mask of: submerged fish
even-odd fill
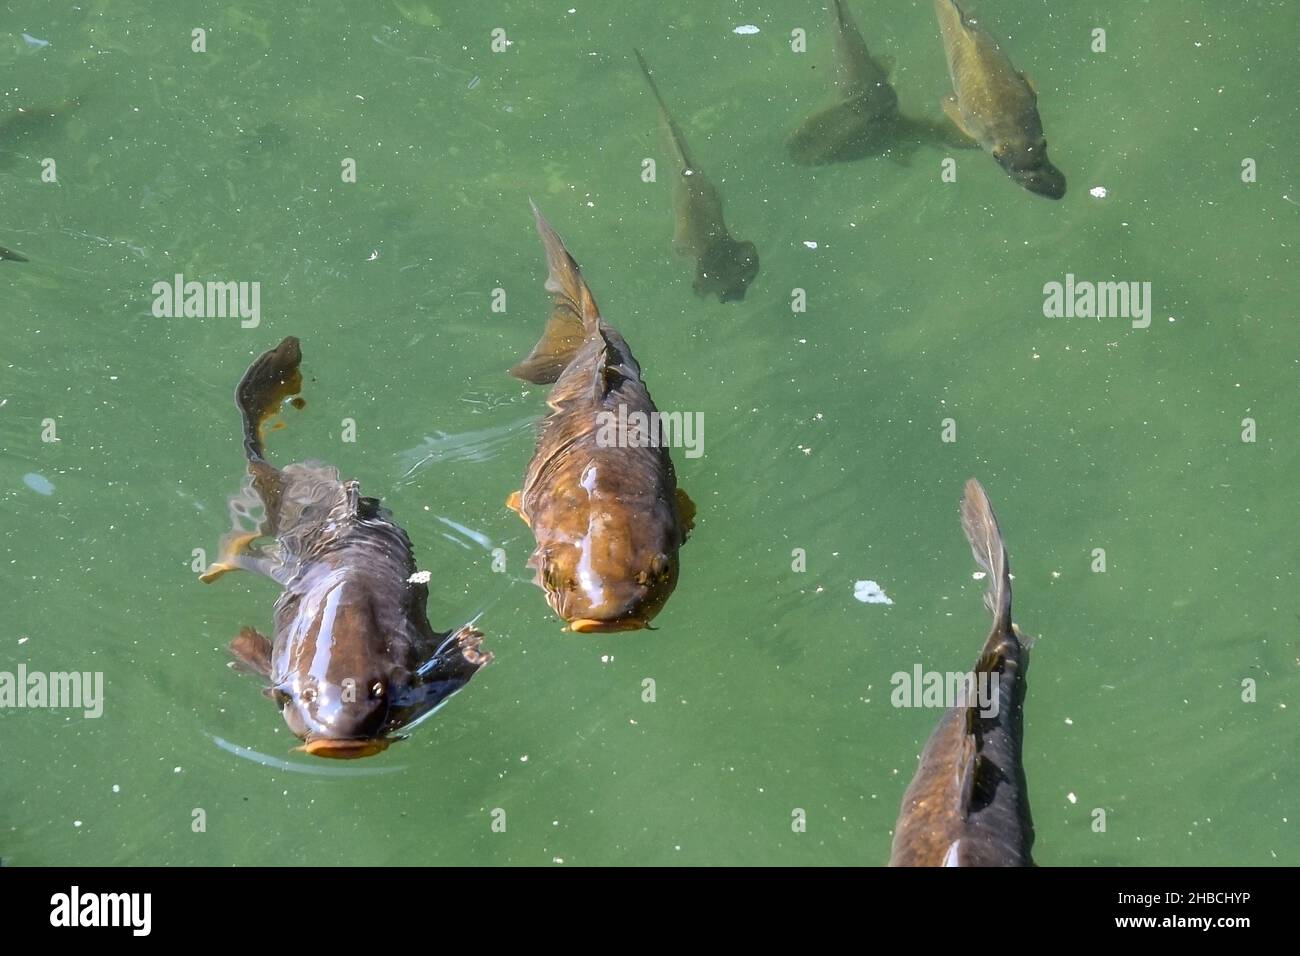
[[[19,262],[29,262],[28,258],[21,254],[1,246],[0,247],[0,260],[5,260]]]
[[[376,498],[362,497],[358,481],[341,481],[336,468],[320,463],[294,463],[280,470],[265,461],[263,446],[264,423],[302,386],[299,340],[290,336],[252,363],[236,390],[236,403],[242,415],[248,473],[243,494],[232,501],[235,529],[223,538],[221,559],[200,577],[207,583],[239,568],[268,576],[285,588],[276,603],[273,639],[247,627],[229,644],[236,661],[271,681],[265,693],[276,701],[289,727],[309,754],[341,758],[363,757],[387,749],[395,733],[430,714],[467,683],[493,656],[480,648],[482,633],[469,624],[445,634],[433,631],[426,617],[427,586],[411,580],[416,571],[410,540]],[[260,505],[265,515],[256,531],[242,530],[240,516]],[[273,539],[268,546],[253,545],[262,536]]]
[[[615,415],[623,405],[630,423],[635,413],[649,414],[657,410],[642,379],[640,368],[622,335],[603,319],[574,259],[534,205],[533,210],[549,263],[546,287],[555,300],[544,334],[530,355],[510,372],[518,378],[538,384],[555,383],[547,400],[551,411],[541,424],[535,455],[526,472],[522,489],[512,494],[507,504],[530,526],[537,544],[528,562],[551,607],[576,633],[643,629],[666,603],[678,580],[678,552],[693,524],[694,506],[677,484],[668,449],[630,440],[615,444],[601,438],[600,413]]]
[[[984,678],[995,692],[994,707],[975,702],[948,708],[926,745],[917,772],[904,795],[891,850],[890,866],[1030,866],[1034,833],[1022,760],[1023,712],[1029,649],[1033,641],[1012,623],[1009,563],[995,515],[980,483],[972,478],[967,484],[961,507],[962,525],[977,562],[990,580],[984,602],[993,615],[993,628],[984,645],[973,676]]]
[[[696,258],[696,272],[693,288],[700,297],[715,295],[723,302],[743,300],[748,286],[758,274],[759,262],[756,248],[751,242],[735,240],[729,233],[724,220],[721,195],[691,158],[680,129],[671,117],[649,67],[639,50],[633,50],[658,105],[661,121],[679,168],[674,184],[674,208],[676,223],[674,246],[678,253]]]
[[[902,161],[908,151],[922,144],[952,147],[970,146],[969,140],[949,123],[907,116],[901,112],[897,93],[889,83],[888,66],[871,55],[857,26],[842,0],[833,0],[831,6],[837,74],[835,103],[813,113],[793,132],[786,145],[793,161],[802,165],[816,165],[852,161],[875,155],[894,154]]]
[[[1018,71],[990,34],[977,21],[966,14],[956,0],[934,0],[954,92],[944,100],[944,110],[953,122],[992,156],[1012,178],[1030,191],[1056,200],[1065,196],[1066,178],[1047,158],[1047,145],[1037,107],[1037,93],[1027,77]]]

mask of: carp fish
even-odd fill
[[[946,119],[939,121],[905,115],[900,108],[899,98],[889,79],[889,63],[873,57],[843,0],[833,0],[831,9],[836,68],[836,98],[833,103],[812,113],[793,132],[786,143],[789,155],[796,164],[811,166],[854,161],[872,156],[887,155],[901,163],[919,146],[966,148],[974,145]]]
[[[222,539],[221,558],[200,577],[206,584],[237,568],[265,575],[284,588],[276,604],[272,638],[246,626],[228,647],[238,663],[270,682],[264,693],[277,703],[290,730],[304,742],[299,749],[321,757],[358,758],[384,751],[407,728],[434,712],[493,658],[480,647],[484,635],[470,623],[450,632],[434,632],[427,619],[428,587],[419,580],[409,537],[376,498],[362,496],[358,481],[341,481],[337,468],[318,462],[296,463],[278,469],[264,458],[264,426],[286,400],[302,391],[299,339],[290,336],[251,364],[236,389],[248,473],[242,494],[230,501],[234,529]],[[250,516],[261,510],[257,529],[245,530]]]
[[[720,302],[741,301],[759,269],[758,254],[753,242],[736,240],[730,234],[725,223],[721,197],[717,189],[691,157],[684,136],[669,112],[648,65],[638,49],[634,53],[658,105],[661,123],[678,168],[674,183],[673,200],[675,219],[674,247],[679,254],[695,258],[696,266],[693,290],[703,299],[715,294]]]
[[[943,103],[946,114],[969,137],[989,153],[1011,178],[1033,193],[1054,199],[1061,199],[1066,191],[1066,178],[1047,158],[1047,144],[1038,110],[1036,89],[1024,74],[1019,72],[994,38],[954,0],[934,0],[954,92]]]
[[[658,413],[624,336],[603,319],[577,264],[534,204],[533,211],[549,265],[546,289],[553,295],[553,308],[543,336],[529,356],[510,371],[515,377],[537,384],[555,383],[547,399],[551,411],[541,423],[535,454],[525,473],[522,489],[512,494],[507,503],[531,528],[537,544],[528,562],[551,607],[573,632],[609,632],[645,628],[666,603],[679,577],[678,553],[693,525],[695,506],[678,486],[668,448],[647,429],[637,427],[611,441],[601,422],[623,413],[625,421]]]
[[[947,710],[923,750],[917,772],[904,795],[891,849],[890,866],[1032,866],[1033,826],[1022,759],[1023,717],[1029,650],[1034,640],[1012,623],[1010,567],[997,519],[981,483],[973,479],[967,482],[961,506],[961,523],[975,558],[989,581],[984,600],[994,623],[970,679],[993,691],[984,702],[972,695]]]

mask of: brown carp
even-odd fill
[[[695,506],[678,486],[668,448],[643,429],[629,430],[623,441],[611,441],[601,421],[622,411],[629,422],[640,412],[650,422],[658,412],[643,381],[640,368],[623,336],[603,319],[574,259],[534,205],[533,210],[548,260],[547,290],[553,294],[553,307],[545,332],[531,354],[510,372],[516,377],[538,384],[555,383],[547,400],[551,410],[541,424],[535,454],[525,473],[523,487],[506,502],[530,526],[537,544],[528,562],[551,607],[574,632],[622,631],[647,627],[671,595],[679,576],[678,552],[692,526]]]
[[[833,0],[831,7],[836,67],[836,101],[816,111],[800,124],[787,141],[787,149],[792,159],[801,166],[853,161],[876,155],[889,155],[905,163],[908,154],[920,145],[960,148],[972,146],[969,140],[947,120],[938,121],[908,116],[901,112],[898,95],[889,82],[888,65],[872,56],[857,25],[842,0]]]
[[[725,223],[721,198],[716,188],[692,159],[680,129],[670,115],[648,65],[639,50],[633,50],[657,103],[662,126],[678,167],[678,175],[674,178],[675,248],[679,254],[696,258],[696,270],[693,288],[701,298],[716,295],[722,303],[743,300],[748,286],[760,270],[757,250],[752,242],[735,240],[730,234]]]
[[[270,681],[265,693],[276,701],[288,726],[311,755],[340,758],[363,757],[387,749],[398,731],[428,716],[465,685],[493,656],[480,648],[483,634],[470,624],[445,634],[433,631],[426,616],[427,586],[419,581],[410,540],[377,499],[361,495],[358,481],[341,481],[337,468],[320,463],[293,463],[279,470],[264,459],[263,426],[284,402],[302,389],[299,340],[290,336],[252,363],[236,389],[236,403],[241,413],[248,473],[243,493],[230,502],[235,528],[222,539],[222,556],[200,578],[207,583],[236,568],[263,574],[281,585],[272,639],[246,626],[229,647],[238,662]],[[257,509],[263,515],[255,531],[246,530],[247,517]]]
[[[985,603],[993,616],[993,625],[971,678],[994,690],[986,702],[969,698],[947,710],[924,748],[916,774],[904,795],[891,849],[890,866],[1030,866],[1034,832],[1022,759],[1023,717],[1029,650],[1033,640],[1012,623],[1009,562],[994,512],[980,483],[972,478],[967,484],[961,507],[962,526],[978,564],[989,577]]]
[[[1025,75],[1018,71],[993,37],[954,0],[934,0],[954,93],[944,100],[945,113],[968,136],[986,150],[1012,178],[1033,193],[1057,200],[1066,193],[1066,178],[1048,159],[1046,142],[1037,105],[1037,92]]]

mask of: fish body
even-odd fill
[[[954,93],[944,101],[945,112],[966,135],[981,145],[1013,179],[1033,193],[1055,199],[1065,196],[1066,177],[1048,160],[1047,145],[1037,105],[1037,94],[1026,76],[1018,71],[993,37],[954,0],[934,0]]]
[[[973,479],[967,483],[961,509],[962,525],[976,559],[990,580],[984,602],[993,615],[993,625],[973,673],[996,693],[995,707],[985,707],[982,701],[959,703],[945,712],[924,748],[915,777],[904,794],[891,851],[890,866],[1030,866],[1034,832],[1022,759],[1023,717],[1029,650],[1032,641],[1012,623],[1009,562],[994,512],[981,485]]]
[[[674,247],[679,254],[696,259],[696,273],[692,288],[701,298],[715,295],[723,302],[743,300],[748,286],[758,274],[759,262],[756,248],[752,242],[737,240],[730,235],[724,219],[721,195],[692,158],[681,130],[671,116],[648,65],[639,50],[633,50],[657,103],[661,122],[678,168],[673,187],[675,222]]]
[[[342,481],[336,468],[319,462],[293,463],[280,470],[264,458],[263,426],[285,400],[302,389],[300,342],[291,336],[251,364],[235,394],[242,417],[248,474],[243,493],[231,501],[236,528],[222,540],[222,557],[201,578],[209,583],[230,570],[243,569],[269,576],[284,588],[276,604],[272,639],[246,627],[229,647],[237,662],[270,681],[266,693],[278,703],[285,721],[310,754],[346,758],[366,756],[387,749],[397,732],[433,712],[492,658],[480,646],[483,634],[469,624],[447,634],[435,632],[426,618],[427,586],[411,580],[416,570],[411,541],[376,499],[363,496],[357,481]],[[259,508],[263,516],[256,531],[244,531],[240,518]],[[254,545],[260,539],[271,539],[267,546]]]
[[[628,631],[646,627],[671,595],[678,577],[678,552],[690,529],[695,508],[678,486],[668,448],[619,438],[604,424],[623,413],[630,424],[635,413],[647,415],[658,412],[625,338],[602,317],[578,266],[536,206],[532,207],[548,260],[547,288],[555,300],[546,331],[530,356],[510,371],[514,376],[537,384],[554,383],[547,402],[551,410],[540,426],[535,454],[526,471],[522,488],[507,503],[530,526],[537,544],[528,562],[550,605],[573,632]]]
[[[1,246],[0,247],[0,260],[5,260],[19,262],[29,262],[28,258],[19,253]]]

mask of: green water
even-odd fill
[[[1017,188],[984,153],[958,153],[956,183],[941,182],[939,151],[806,170],[785,160],[783,138],[829,91],[828,19],[818,3],[527,3],[213,4],[85,0],[74,6],[15,0],[0,13],[1,114],[80,97],[80,110],[0,146],[1,241],[32,261],[0,264],[0,669],[103,671],[104,716],[54,709],[0,711],[0,855],[11,864],[884,864],[904,787],[939,711],[890,706],[893,672],[971,667],[989,624],[955,509],[966,477],[979,476],[998,510],[1016,574],[1016,620],[1035,635],[1024,755],[1037,831],[1036,858],[1045,865],[1272,864],[1300,862],[1297,415],[1297,7],[1288,1],[1106,3],[986,0],[976,8],[1036,84],[1052,152],[1071,187],[1055,204]],[[388,503],[432,574],[430,618],[445,629],[477,615],[497,660],[409,740],[372,759],[346,764],[304,757],[254,679],[229,670],[225,644],[245,623],[268,630],[276,586],[247,574],[199,585],[192,551],[213,555],[243,469],[232,389],[251,357],[291,333],[304,341],[307,404],[269,444],[274,460],[327,459]],[[704,457],[675,462],[700,510],[677,590],[651,634],[564,634],[524,567],[532,536],[502,502],[519,484],[546,395],[505,375],[538,337],[548,305],[529,195],[567,240],[608,319],[628,337],[660,407],[704,413]],[[643,48],[702,167],[721,189],[733,233],[758,245],[762,269],[743,304],[696,299],[689,263],[671,254],[670,169],[631,45]],[[889,57],[904,109],[934,116],[949,84],[931,5],[849,0],[873,53]],[[1153,322],[1043,317],[1043,285],[1067,276],[1152,283]],[[261,320],[153,317],[153,282],[187,279],[261,282]],[[854,581],[879,581],[893,606],[855,601]],[[642,158],[660,158],[659,182],[641,182]],[[190,52],[193,28],[207,27],[207,53]],[[808,53],[790,51],[792,28],[808,31]],[[43,158],[56,159],[58,184],[40,182]],[[1107,53],[1090,50],[1092,28],[1107,29]],[[343,158],[358,161],[358,183],[342,182]],[[493,54],[490,31],[500,26],[512,45]],[[1243,158],[1256,160],[1258,182],[1241,182]],[[217,740],[272,759],[244,759]]]

